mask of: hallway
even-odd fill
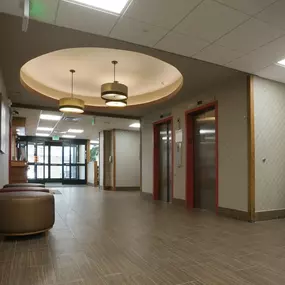
[[[54,284],[75,285],[128,284],[132,285],[173,284],[190,284],[194,285],[209,284],[285,284],[285,220],[280,220],[251,224],[224,218],[203,212],[190,213],[182,207],[142,200],[138,192],[108,192],[96,191],[93,187],[64,187],[58,188],[61,193],[56,195],[56,224],[49,234],[28,239],[23,238],[2,240],[0,244],[0,285],[50,285]]]

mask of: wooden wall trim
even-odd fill
[[[247,85],[248,91],[248,135],[248,161],[249,165],[248,166],[249,176],[248,203],[248,208],[249,218],[252,223],[256,220],[255,213],[255,134],[254,107],[254,89],[253,82],[254,78],[251,74],[248,77],[248,87]]]

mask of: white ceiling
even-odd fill
[[[36,0],[43,6],[41,16],[34,16],[35,19],[49,23],[86,32],[102,35],[191,57],[280,81],[285,82],[285,70],[274,64],[285,57],[285,0],[142,0],[134,0],[123,16],[118,16],[89,9],[60,0]],[[0,11],[11,14],[22,16],[22,11],[19,7],[19,0],[1,0]]]
[[[54,128],[53,132],[42,131],[38,131],[38,133],[47,133],[51,136],[53,135],[62,136],[61,132],[65,132],[71,129],[81,129],[85,131],[81,134],[75,134],[67,133],[65,134],[76,135],[76,139],[82,139],[99,140],[99,132],[105,130],[117,129],[124,130],[139,131],[139,129],[130,128],[129,125],[135,123],[140,122],[136,120],[117,118],[97,116],[96,117],[84,115],[66,115],[65,117],[79,118],[80,120],[77,122],[73,122],[65,121],[62,113],[58,112],[44,111],[28,109],[20,108],[13,108],[19,112],[18,117],[22,117],[26,118],[26,136],[34,136],[37,132],[37,127],[45,127]],[[59,115],[63,116],[60,122],[52,121],[40,120],[40,114],[44,114]],[[92,125],[93,118],[95,118],[95,125]]]

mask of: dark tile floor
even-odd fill
[[[32,238],[0,239],[0,285],[60,285],[90,285],[113,284],[147,285],[190,284],[194,285],[209,284],[213,285],[250,284],[264,285],[271,284],[285,284],[285,220],[278,220],[254,224],[223,218],[204,212],[195,212],[191,213],[180,207],[141,200],[139,193],[113,192],[100,192],[90,187],[69,187],[60,189],[63,195],[56,195],[56,222],[54,227],[48,234],[36,236]]]

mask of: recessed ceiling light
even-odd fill
[[[84,130],[76,129],[70,129],[69,128],[68,133],[79,133],[77,134],[82,133],[84,132]]]
[[[284,67],[285,67],[285,59],[278,61],[278,64]]]
[[[49,136],[49,134],[41,133],[36,133],[36,136],[47,137]]]
[[[53,128],[45,127],[38,127],[37,130],[40,131],[53,131]]]
[[[77,4],[91,8],[108,12],[117,14],[121,14],[121,13],[127,5],[130,0],[65,0],[66,2],[70,2],[74,4]]]
[[[129,126],[129,127],[134,128],[140,128],[140,123],[134,123]]]
[[[61,137],[66,138],[75,138],[77,136],[73,135],[64,135]]]
[[[99,144],[99,141],[97,140],[91,140],[90,143],[93,144]]]
[[[40,117],[41,120],[57,121],[60,121],[62,117],[63,116],[57,115],[41,114]]]

